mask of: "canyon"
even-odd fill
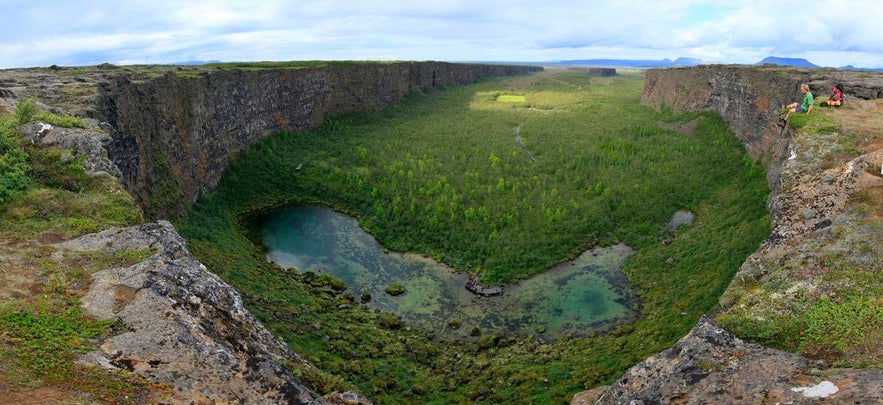
[[[212,191],[235,154],[274,131],[295,131],[319,126],[328,118],[354,112],[380,110],[425,87],[467,84],[485,77],[528,73],[540,67],[409,62],[287,68],[150,69],[104,66],[73,76],[68,67],[0,72],[0,110],[13,111],[16,98],[37,97],[46,109],[88,117],[95,130],[56,129],[47,135],[25,126],[26,139],[42,144],[70,148],[87,156],[86,167],[116,176],[150,222],[137,227],[110,230],[53,245],[60,251],[154,249],[149,259],[123,269],[107,269],[96,274],[83,303],[94,317],[120,317],[128,332],[105,340],[82,361],[109,369],[126,369],[174,387],[170,401],[323,402],[364,403],[369,400],[349,391],[322,397],[309,389],[278,363],[294,362],[302,377],[316,373],[311,365],[269,333],[245,310],[237,293],[189,255],[183,240],[165,220],[182,215],[201,194]],[[824,152],[826,137],[803,137],[779,120],[779,108],[798,98],[798,83],[808,83],[815,94],[824,96],[835,81],[845,84],[849,98],[843,111],[879,113],[878,99],[883,95],[883,75],[868,72],[717,65],[647,71],[642,105],[679,112],[713,109],[731,125],[752,158],[762,161],[772,193],[768,203],[773,229],[767,241],[745,262],[720,301],[717,317],[751,310],[760,317],[765,309],[756,287],[779,277],[773,267],[785,268],[794,261],[815,262],[805,245],[840,247],[848,237],[882,238],[877,227],[858,235],[845,230],[864,229],[849,201],[861,191],[879,197],[883,148],[878,127],[864,126],[855,131],[864,139],[857,154],[839,162]],[[612,385],[578,395],[574,403],[712,403],[720,401],[810,402],[827,400],[871,403],[883,400],[880,369],[845,369],[740,340],[706,317],[674,347],[638,364]],[[837,389],[823,397],[811,397],[794,387],[814,387],[826,382]],[[879,355],[880,347],[870,347],[868,355]]]

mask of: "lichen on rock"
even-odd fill
[[[286,403],[309,403],[317,401],[319,396],[296,380],[289,371],[279,365],[285,361],[295,361],[306,367],[313,367],[269,332],[244,308],[239,294],[190,255],[184,242],[168,221],[158,221],[128,228],[107,230],[57,244],[62,256],[65,251],[100,251],[111,254],[149,248],[153,253],[145,260],[124,268],[109,268],[94,273],[92,284],[82,302],[87,313],[99,319],[118,319],[122,327],[117,333],[104,339],[98,349],[84,356],[83,362],[110,369],[124,369],[173,388],[169,401],[174,403],[209,402]]]

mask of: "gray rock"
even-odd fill
[[[66,159],[72,159],[77,156],[85,155],[84,168],[91,176],[108,175],[118,178],[121,176],[121,172],[108,156],[105,146],[110,142],[111,138],[109,134],[96,127],[90,129],[68,128],[53,126],[40,122],[32,122],[22,125],[19,129],[24,135],[24,139],[42,147],[51,147],[71,150],[72,154]]]
[[[313,367],[268,331],[244,308],[239,294],[190,255],[183,240],[166,220],[128,228],[108,230],[57,244],[60,251],[101,251],[109,254],[148,248],[154,251],[146,260],[124,268],[110,268],[94,273],[92,283],[82,303],[87,313],[99,319],[119,319],[126,329],[101,341],[99,349],[84,356],[81,361],[102,368],[124,369],[142,375],[151,381],[170,385],[174,390],[168,401],[172,403],[304,403],[323,402],[318,395],[302,385],[285,369],[278,365],[284,361],[294,361],[305,367]]]
[[[718,326],[704,315],[695,327],[673,347],[643,361],[631,368],[598,399],[596,404],[671,404],[778,403],[802,404],[829,401],[824,403],[880,403],[883,399],[883,370],[828,370],[822,374],[816,375],[809,360],[797,355],[767,348],[740,340]]]
[[[817,215],[816,211],[811,208],[806,208],[801,211],[801,216],[804,217],[802,218],[807,220],[815,218]]]

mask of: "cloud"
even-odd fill
[[[0,17],[0,67],[60,64],[129,63],[168,63],[186,60],[224,60],[375,59],[540,61],[545,60],[600,58],[653,58],[687,56],[722,62],[753,63],[768,55],[825,58],[814,62],[839,66],[845,64],[883,66],[883,38],[877,27],[883,15],[883,2],[866,0],[780,1],[744,0],[733,4],[707,0],[627,1],[592,1],[452,0],[443,2],[362,0],[358,2],[330,0],[312,2],[285,0],[250,1],[180,1],[90,0],[75,2],[54,0],[34,1],[9,0],[8,12]]]

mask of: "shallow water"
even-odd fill
[[[360,229],[355,219],[323,207],[301,206],[281,210],[267,216],[263,233],[268,260],[286,268],[294,268],[301,272],[326,273],[343,280],[357,297],[365,290],[371,291],[372,299],[365,305],[399,315],[408,323],[434,332],[440,338],[456,338],[468,336],[475,326],[483,333],[507,333],[525,336],[542,333],[543,338],[553,338],[568,334],[580,335],[603,330],[630,319],[634,314],[631,308],[635,298],[620,270],[624,260],[634,252],[628,246],[620,245],[588,251],[574,259],[517,284],[505,286],[503,295],[488,297],[477,296],[466,289],[467,276],[419,255],[390,252],[386,253],[373,237]],[[387,286],[396,282],[403,285],[406,292],[398,297],[383,292]]]

